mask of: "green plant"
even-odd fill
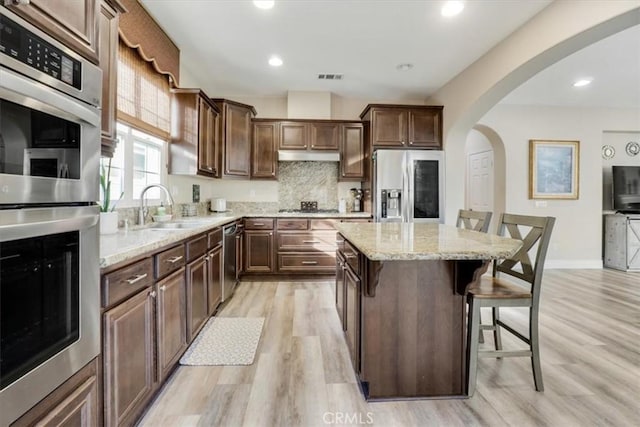
[[[111,165],[111,159],[109,159],[108,164],[105,172],[104,164],[101,164],[100,184],[102,193],[102,203],[100,209],[101,212],[113,212],[117,203],[124,195],[124,190],[120,195],[119,199],[110,207],[111,200],[110,193],[111,183],[110,179]]]

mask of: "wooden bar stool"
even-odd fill
[[[468,229],[481,232],[487,232],[489,227],[491,218],[492,216],[492,212],[477,211],[460,209],[458,215],[456,226],[460,228]]]
[[[530,357],[536,390],[544,391],[539,352],[538,327],[539,302],[544,263],[555,218],[515,215],[506,213],[501,216],[498,234],[523,241],[523,247],[511,258],[494,261],[492,277],[483,277],[479,284],[469,289],[467,296],[468,307],[467,344],[466,354],[468,381],[468,395],[472,396],[475,390],[478,357]],[[529,307],[529,336],[525,336],[500,320],[499,307]],[[502,327],[530,346],[528,350],[507,351],[502,349],[500,333]],[[495,351],[478,350],[479,334],[480,329],[490,329],[494,331]],[[480,325],[480,307],[492,307],[493,313],[492,325]],[[511,276],[517,280],[503,280],[502,274]],[[533,264],[528,254],[535,251]],[[528,233],[522,238],[522,229],[528,229]]]

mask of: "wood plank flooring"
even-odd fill
[[[541,353],[545,392],[539,394],[534,388],[529,359],[479,359],[476,394],[470,399],[366,403],[359,392],[335,308],[332,282],[243,282],[219,315],[229,317],[265,317],[266,321],[254,364],[250,366],[220,367],[178,367],[141,422],[140,426],[315,426],[360,424],[382,426],[636,426],[640,419],[640,274],[603,270],[547,270],[544,277],[540,321]],[[505,309],[501,317],[523,328],[527,320],[527,310]],[[504,348],[518,348],[519,343],[503,332]],[[485,346],[493,346],[491,334],[485,331]],[[482,317],[489,319],[491,313],[485,312]]]

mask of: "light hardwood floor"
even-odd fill
[[[335,308],[332,282],[243,282],[219,315],[229,317],[265,317],[266,321],[254,364],[246,367],[178,367],[141,422],[142,426],[310,426],[369,424],[379,426],[527,426],[531,425],[566,426],[638,426],[640,420],[640,274],[603,270],[547,270],[543,279],[540,326],[542,364],[545,386],[543,394],[535,391],[528,358],[496,359],[479,359],[477,389],[473,398],[457,400],[431,400],[373,403],[365,403],[358,389]],[[525,309],[502,310],[502,317],[525,327],[527,316]],[[519,343],[503,332],[504,348],[515,348]],[[491,334],[485,331],[486,346],[493,346]]]

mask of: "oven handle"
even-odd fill
[[[0,211],[0,242],[10,241],[54,234],[72,231],[82,231],[97,226],[99,217],[99,208],[95,206],[86,206],[84,207],[42,208],[12,210]]]
[[[99,110],[68,96],[64,95],[57,91],[33,80],[19,75],[0,66],[0,98],[14,102],[20,105],[27,105],[51,114],[76,121],[81,120],[95,127],[100,127],[100,118]],[[32,105],[34,101],[39,102],[39,106]]]

